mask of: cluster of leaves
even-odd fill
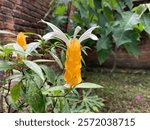
[[[51,23],[55,24],[57,27],[62,28],[62,29],[65,33],[67,30],[68,19],[69,21],[68,16],[67,12],[68,14],[70,10],[69,9],[69,2],[72,0],[52,0],[51,2],[50,0],[49,9],[45,15],[44,19],[50,15],[51,15]],[[47,28],[45,31],[46,32],[48,32],[52,29],[48,27]]]
[[[58,41],[57,43],[55,38],[53,44],[47,41],[44,41],[42,36],[32,33],[23,33],[27,35],[31,34],[39,37],[32,43],[27,44],[27,47],[25,51],[15,40],[13,43],[9,43],[0,47],[0,58],[2,59],[0,62],[0,71],[3,71],[3,77],[2,84],[0,87],[0,106],[2,106],[0,111],[5,112],[96,112],[100,111],[102,106],[104,105],[102,99],[95,95],[91,95],[91,91],[88,92],[86,89],[95,88],[102,88],[102,86],[91,83],[82,83],[73,88],[71,87],[68,88],[64,86],[65,82],[63,78],[64,62],[65,52],[65,48],[63,44]],[[45,64],[49,63],[51,62],[56,62],[59,66],[61,71],[56,72],[50,67]],[[60,56],[64,58],[59,58],[57,53],[57,48],[62,49],[64,54]],[[49,54],[55,60],[43,59],[43,58],[45,54]],[[6,31],[0,30],[0,34],[16,35]],[[15,55],[19,55],[23,62],[18,62],[17,56]],[[39,57],[36,59],[34,59],[34,56]],[[81,92],[77,91],[79,88]]]
[[[122,1],[116,0],[80,0],[78,1],[73,1],[74,4],[77,10],[76,10],[75,14],[72,18],[75,26],[79,25],[83,28],[88,28],[93,25],[91,24],[96,24],[100,26],[101,28],[100,30],[96,32],[99,36],[100,38],[98,42],[96,44],[97,53],[100,64],[104,63],[108,56],[111,54],[115,56],[118,48],[124,48],[129,54],[135,56],[136,58],[139,54],[139,44],[141,36],[141,32],[145,31],[149,36],[150,34],[150,12],[149,14],[150,8],[150,4],[142,4],[136,7],[133,7],[133,1],[135,0],[120,0]]]

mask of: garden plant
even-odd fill
[[[2,30],[0,32],[2,34],[7,34],[11,35],[16,36],[16,41],[13,41],[2,46],[0,46],[0,55],[1,59],[0,64],[0,69],[3,73],[3,78],[2,83],[0,87],[0,97],[1,101],[0,103],[1,107],[1,112],[65,112],[99,112],[104,105],[103,103],[103,99],[98,97],[97,95],[92,95],[91,91],[93,88],[101,90],[102,86],[93,83],[83,82],[81,74],[82,63],[81,46],[81,42],[89,38],[94,40],[98,40],[97,36],[91,33],[93,30],[100,27],[96,26],[89,29],[84,33],[82,34],[80,38],[76,38],[78,33],[81,29],[79,26],[75,29],[73,37],[68,37],[58,28],[53,24],[42,20],[42,22],[48,25],[52,30],[43,36],[37,34],[26,32],[21,32],[17,34]],[[64,64],[57,54],[57,48],[65,51],[65,60]],[[52,62],[56,62],[59,66],[62,71],[55,71],[47,64]],[[38,37],[35,41],[28,44],[26,40],[27,36],[32,34],[38,36]],[[43,56],[46,52],[54,58],[51,60],[47,59],[43,59]],[[54,40],[55,43],[46,48],[45,47],[49,40]],[[44,53],[39,53],[44,51]],[[36,56],[37,58],[32,58]],[[59,44],[63,44],[62,46]]]

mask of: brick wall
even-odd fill
[[[132,56],[131,56],[125,51],[121,49],[120,48],[117,52],[116,67],[119,68],[126,68],[143,69],[150,69],[150,39],[145,37],[144,37],[141,42],[140,47],[140,55],[136,58]],[[87,54],[89,55],[85,58],[86,60],[86,62],[87,66],[92,67],[98,67],[100,66],[98,62],[97,57],[96,50],[94,50],[96,49],[92,50]],[[112,68],[115,61],[114,56],[109,56],[109,57],[106,62],[101,66],[104,67]]]
[[[50,0],[0,0],[0,29],[4,30],[8,30],[16,33],[21,31],[30,32],[35,32],[40,34],[42,33],[45,26],[41,23],[38,23],[39,20],[43,18],[48,9],[49,3]],[[2,39],[2,36],[1,37]],[[3,37],[4,39],[4,36]]]

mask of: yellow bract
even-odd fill
[[[64,79],[66,82],[68,84],[73,87],[74,86],[75,86],[81,82],[82,81],[81,74],[81,69],[82,65],[81,60],[81,50],[80,43],[78,39],[74,39],[68,44],[67,45],[66,57],[65,66],[65,70]]]
[[[25,35],[21,32],[17,35],[17,40],[16,40],[19,45],[25,50],[26,50],[26,45],[27,47],[26,43],[26,39]],[[17,55],[18,63],[22,63],[22,59],[18,53]],[[25,55],[24,59],[28,58],[26,57]]]
[[[17,42],[25,51],[26,49],[26,40],[25,36],[21,31],[17,36]]]

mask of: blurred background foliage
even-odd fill
[[[72,34],[72,30],[77,26],[81,26],[83,32],[88,28],[95,25],[99,25],[100,29],[95,30],[95,34],[99,37],[99,41],[95,42],[89,40],[83,44],[96,49],[97,55],[98,60],[101,65],[108,59],[106,58],[111,55],[117,58],[117,52],[120,48],[126,51],[129,55],[133,55],[137,58],[139,54],[140,41],[143,35],[149,38],[150,34],[150,4],[148,3],[140,4],[136,4],[135,0],[81,0],[75,1],[77,0],[56,0],[50,2],[50,8],[45,17],[51,13],[51,22],[59,27],[64,29],[62,30],[68,34]],[[50,31],[48,27],[45,31]]]

